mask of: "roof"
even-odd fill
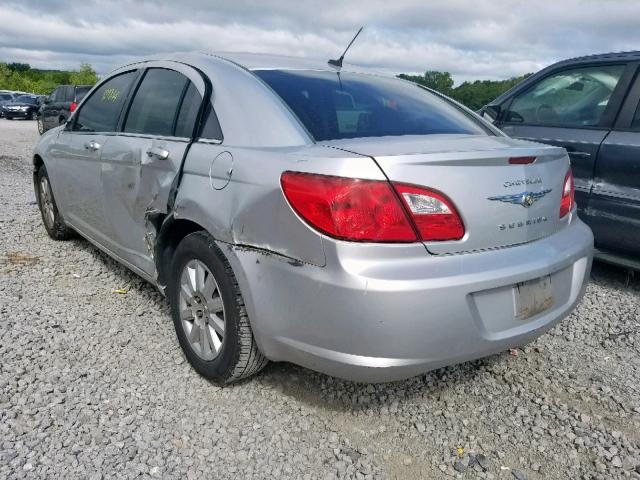
[[[583,56],[562,60],[550,66],[554,66],[564,64],[588,62],[608,62],[636,60],[640,60],[640,51],[630,51],[626,52],[615,52],[600,54],[595,54]]]
[[[600,54],[596,54],[571,58],[559,61],[548,66],[531,75],[505,92],[500,95],[489,103],[489,105],[501,104],[506,99],[510,97],[515,93],[528,88],[530,84],[536,81],[542,76],[547,74],[547,72],[555,70],[560,67],[603,62],[608,63],[636,61],[640,61],[640,51],[629,51],[627,52],[615,52]]]

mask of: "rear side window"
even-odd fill
[[[75,92],[75,102],[80,102],[89,91],[90,91],[91,87],[87,86],[82,86],[84,87],[76,87]]]
[[[464,134],[487,135],[487,131],[473,117],[454,105],[432,93],[413,84],[396,79],[344,72],[291,70],[258,70],[254,72],[278,94],[296,115],[316,141],[363,137],[442,134]]]
[[[200,107],[202,102],[202,98],[193,83],[190,83],[185,93],[176,123],[175,136],[189,138],[192,136]]]
[[[599,125],[603,114],[625,68],[625,65],[604,65],[602,66],[576,68],[559,72],[548,76],[514,99],[505,115],[505,122],[544,126],[585,127]]]
[[[58,87],[52,92],[51,97],[51,101],[54,102],[58,102],[62,101],[63,93],[63,87]]]
[[[117,126],[120,114],[128,93],[137,72],[131,71],[112,78],[100,86],[86,101],[78,113],[73,129],[78,131],[111,132],[115,131]]]
[[[141,84],[136,93],[128,113],[124,129],[125,132],[165,136],[173,136],[174,122],[182,96],[189,81],[185,76],[172,70],[154,68],[148,70]]]

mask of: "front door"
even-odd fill
[[[150,276],[154,274],[155,266],[147,241],[147,214],[166,213],[171,188],[190,144],[196,120],[201,106],[204,89],[204,81],[196,71],[183,65],[166,62],[153,62],[146,71],[132,100],[121,132],[108,142],[102,156],[102,182],[105,198],[109,198],[110,235],[114,243],[115,253]]]
[[[620,102],[620,84],[626,69],[626,63],[617,65],[592,65],[566,68],[552,73],[543,78],[522,93],[515,96],[502,114],[499,126],[509,136],[561,146],[567,149],[571,162],[575,181],[576,199],[580,215],[587,223],[591,223],[588,206],[598,152],[601,144],[609,132]]]

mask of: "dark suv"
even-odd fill
[[[595,237],[596,257],[640,270],[640,52],[624,52],[575,58],[554,64],[531,76],[483,108],[480,113],[510,136],[564,147],[568,152],[572,164],[575,181],[575,192],[579,215],[592,229]]]
[[[65,123],[80,101],[92,87],[85,85],[60,85],[45,100],[38,117],[38,129],[40,134],[52,128]]]

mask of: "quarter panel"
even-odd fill
[[[174,208],[174,215],[178,218],[187,218],[203,226],[218,240],[232,244],[260,249],[268,253],[276,253],[297,261],[320,266],[325,264],[322,235],[310,227],[296,215],[285,199],[280,186],[280,175],[288,170],[383,180],[382,172],[370,158],[351,154],[336,149],[317,146],[265,149],[240,148],[197,142],[190,149],[184,170],[184,174]],[[233,156],[233,169],[230,181],[224,188],[217,190],[211,186],[210,172],[211,164],[215,157],[226,150]]]

